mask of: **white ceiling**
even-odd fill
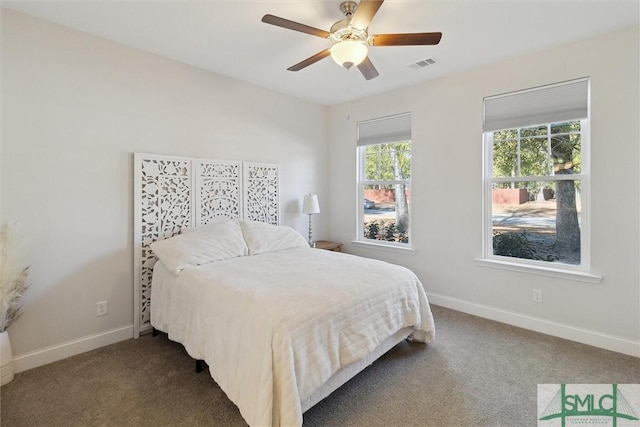
[[[368,54],[381,76],[366,82],[357,69],[345,70],[328,58],[297,72],[286,71],[288,67],[330,46],[328,40],[262,23],[262,15],[269,13],[328,31],[333,23],[343,18],[339,9],[340,0],[287,0],[279,1],[257,0],[187,0],[19,1],[1,1],[2,6],[162,56],[324,105],[331,105],[413,84],[503,59],[638,24],[640,10],[639,1],[524,1],[520,0],[500,1],[465,0],[429,1],[386,0],[369,26],[369,34],[440,31],[444,34],[438,46],[371,47]],[[412,68],[408,65],[432,56],[438,63],[419,69]]]

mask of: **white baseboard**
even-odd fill
[[[79,354],[105,346],[129,339],[133,337],[133,325],[123,327],[114,329],[97,334],[62,343],[30,352],[15,356],[13,360],[15,373],[17,373],[70,357]]]
[[[599,332],[576,327],[529,316],[471,302],[427,292],[429,302],[447,308],[534,331],[553,336],[633,356],[640,357],[640,342]]]

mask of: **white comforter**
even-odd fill
[[[414,327],[413,340],[428,342],[434,337],[434,323],[423,287],[415,275],[408,269],[379,261],[317,249],[299,248],[285,251],[236,258],[190,268],[183,271],[168,286],[152,285],[151,322],[153,326],[168,333],[169,338],[182,343],[192,358],[206,360],[214,379],[236,405],[247,422],[253,426],[302,425],[301,401],[305,399],[338,370],[362,358],[388,337],[404,327]]]

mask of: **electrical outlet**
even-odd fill
[[[97,302],[97,307],[96,316],[98,317],[107,315],[108,311],[107,305],[107,301],[100,301],[102,302]]]
[[[533,289],[532,292],[532,298],[533,302],[538,303],[542,303],[543,301],[543,294],[542,290],[538,289]]]

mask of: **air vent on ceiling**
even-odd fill
[[[412,64],[410,64],[410,67],[416,69],[423,68],[436,63],[436,60],[433,58],[429,58],[422,60]]]

